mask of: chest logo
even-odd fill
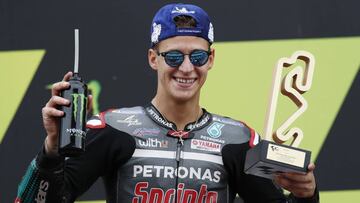
[[[159,140],[155,138],[156,139],[150,138],[149,138],[145,140],[138,140],[139,145],[143,147],[156,148],[168,148],[168,141],[164,140]]]
[[[215,138],[217,138],[221,136],[222,132],[221,130],[224,126],[224,124],[216,122],[214,122],[209,128],[208,126],[207,133],[208,133],[210,137]]]
[[[135,126],[143,124],[134,116],[136,115],[132,115],[130,116],[129,116],[123,120],[117,120],[117,122],[127,124],[127,126]]]
[[[221,150],[221,144],[216,143],[208,141],[195,139],[192,139],[191,142],[191,149],[195,149],[200,150],[214,152],[220,152]]]

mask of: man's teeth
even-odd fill
[[[182,83],[193,83],[195,79],[188,79],[176,78],[177,82]]]

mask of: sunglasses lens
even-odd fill
[[[171,52],[167,52],[165,56],[165,60],[168,65],[172,67],[177,67],[181,65],[184,60],[184,56],[181,52],[177,51],[169,51]]]
[[[203,50],[197,50],[193,51],[190,55],[190,60],[193,65],[198,66],[203,66],[208,60],[209,55],[208,52],[207,52]]]
[[[165,58],[165,62],[170,66],[176,68],[180,66],[183,63],[184,59],[184,55],[181,51],[175,50],[167,52],[159,53],[158,54],[163,56]],[[189,54],[190,61],[193,65],[198,67],[202,66],[207,63],[209,56],[210,53],[204,50],[195,50]]]

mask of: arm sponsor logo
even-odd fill
[[[128,117],[123,120],[117,120],[118,123],[122,123],[127,124],[128,127],[133,126],[142,125],[142,124],[136,117],[135,119],[135,115],[132,115]]]
[[[35,199],[35,202],[38,203],[45,203],[46,201],[46,197],[49,186],[49,182],[42,180],[41,181],[39,186],[39,190],[37,195]]]

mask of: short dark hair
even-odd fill
[[[173,19],[177,28],[195,28],[197,23],[196,24],[196,20],[193,17],[185,15],[181,15],[177,16]],[[153,49],[157,51],[158,51],[158,44],[160,43],[156,43],[152,48]],[[211,45],[209,42],[209,50]]]
[[[180,15],[178,16],[177,16],[173,19],[175,23],[176,27],[181,28],[192,28],[196,27],[196,23],[197,24],[194,18],[190,16],[184,15]]]

